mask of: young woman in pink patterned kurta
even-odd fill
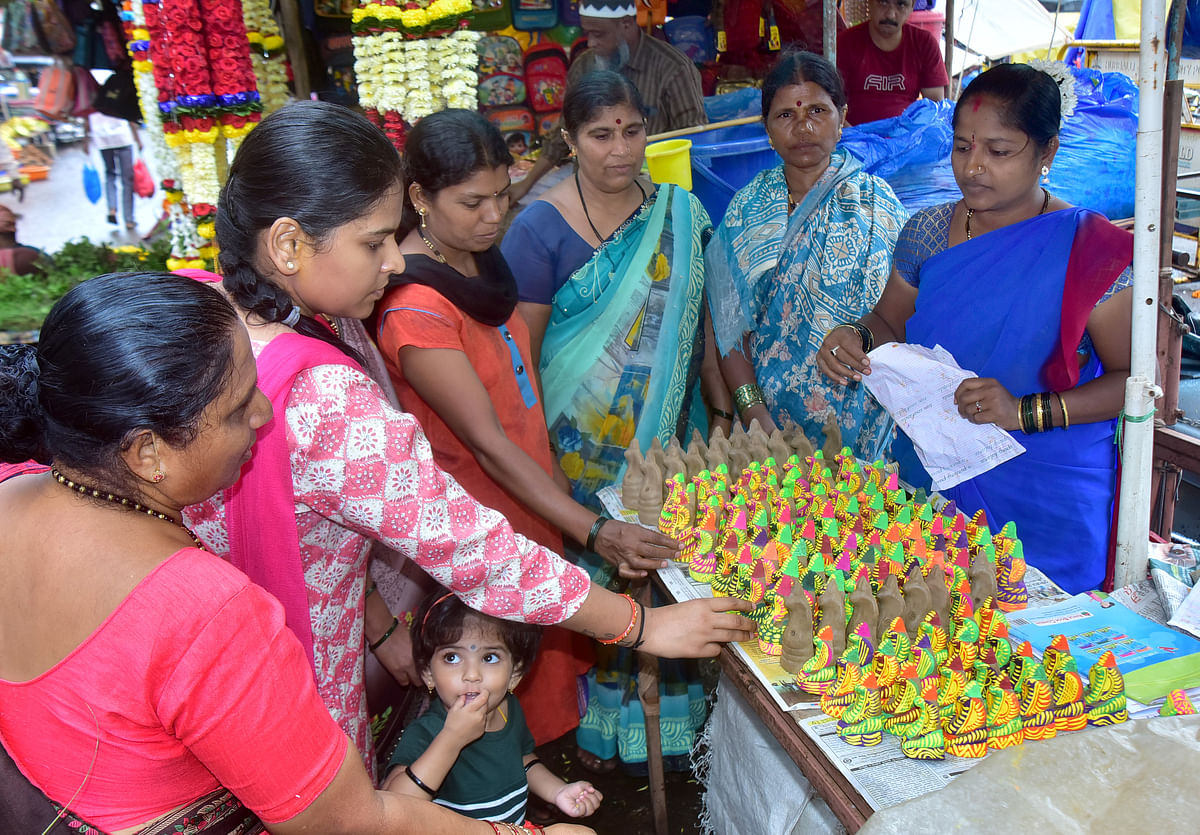
[[[585,634],[617,636],[630,621],[629,603],[588,583],[585,573],[516,533],[500,514],[479,504],[435,464],[428,442],[413,416],[394,410],[327,323],[330,316],[365,318],[385,289],[390,274],[404,269],[394,236],[401,214],[400,160],[381,132],[344,107],[303,101],[271,114],[242,144],[221,195],[216,222],[224,289],[242,310],[259,363],[260,383],[268,372],[263,357],[290,339],[338,351],[300,370],[274,403],[275,419],[259,434],[259,448],[285,435],[315,674],[324,702],[373,766],[363,684],[364,642],[376,644],[376,656],[401,684],[416,680],[406,628],[372,630],[370,610],[380,596],[365,597],[367,554],[374,539],[408,556],[475,609],[503,618],[541,624],[562,623]],[[730,602],[695,601],[649,612],[645,624],[646,651],[669,656],[703,656],[719,652],[718,641],[739,640],[752,628],[746,619],[727,613]],[[230,557],[229,492],[189,510],[188,521],[211,549]]]

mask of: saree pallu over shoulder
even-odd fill
[[[1102,217],[1083,209],[1064,209],[997,230],[934,255],[922,264],[915,312],[906,325],[908,342],[928,346],[943,345],[964,368],[982,377],[996,378],[1015,397],[1048,389],[1048,382],[1066,375],[1064,356],[1074,367],[1076,385],[1090,382],[1104,372],[1094,350],[1080,369],[1074,353],[1090,312],[1132,257],[1127,233],[1114,234]],[[1027,449],[1023,454],[945,492],[966,512],[984,509],[993,528],[1015,520],[1027,559],[1072,593],[1097,587],[1104,577],[1115,485],[1114,421],[1109,420],[1030,435],[1011,433]],[[894,450],[901,464],[901,475],[913,484],[928,483],[906,436],[899,437]]]
[[[296,507],[285,417],[287,401],[297,377],[304,370],[321,365],[342,364],[361,371],[361,366],[330,344],[296,333],[285,333],[273,338],[257,357],[258,387],[272,404],[273,418],[258,430],[252,460],[244,466],[239,481],[226,491],[225,503],[230,562],[282,602],[288,627],[297,635],[315,672],[312,625],[304,567],[295,520]]]
[[[616,481],[624,465],[623,452],[635,438],[645,450],[656,436],[664,444],[675,434],[692,392],[704,282],[702,235],[711,225],[702,205],[686,191],[665,184],[557,291],[543,343],[541,371],[547,423],[577,501],[596,507],[594,492]]]
[[[751,333],[751,361],[775,421],[794,421],[820,446],[822,425],[834,414],[846,441],[862,457],[873,458],[884,449],[892,426],[887,413],[861,385],[836,386],[826,381],[816,365],[816,354],[826,333],[838,323],[856,320],[875,306],[890,275],[892,251],[907,214],[885,181],[864,172],[854,157],[839,149],[832,153],[830,166],[788,217],[788,186],[782,165],[761,173],[736,195],[708,249],[706,283],[718,347],[723,356],[742,346],[743,334]]]

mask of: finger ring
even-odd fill
[[[982,405],[980,401],[977,401],[975,405],[976,407],[975,411],[978,413],[982,411]]]
[[[836,358],[837,353],[840,347],[840,346],[836,345],[832,347],[831,352],[831,356],[835,357]]]

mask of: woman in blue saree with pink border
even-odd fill
[[[1060,93],[1049,75],[1025,65],[1009,65],[986,72],[965,92],[956,109],[953,166],[965,199],[917,212],[901,234],[895,253],[895,271],[877,308],[854,325],[870,329],[870,340],[853,327],[831,330],[820,351],[823,372],[844,382],[871,373],[862,349],[891,340],[946,348],[963,368],[979,375],[962,383],[954,396],[961,417],[976,423],[993,423],[1012,433],[1026,452],[943,493],[968,514],[983,509],[993,529],[1014,521],[1027,559],[1072,593],[1098,587],[1105,580],[1116,479],[1115,418],[1121,406],[1129,356],[1130,282],[1131,236],[1094,212],[1069,206],[1038,185],[1057,148]],[[901,434],[893,448],[904,479],[916,486],[930,486],[909,440]]]

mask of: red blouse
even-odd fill
[[[48,671],[28,682],[0,681],[0,739],[24,774],[50,798],[107,831],[118,830],[154,819],[222,785],[267,823],[286,821],[307,808],[332,780],[343,762],[348,741],[318,697],[308,660],[293,633],[285,627],[282,608],[275,599],[217,556],[189,547],[174,554],[146,576],[90,637]]]

